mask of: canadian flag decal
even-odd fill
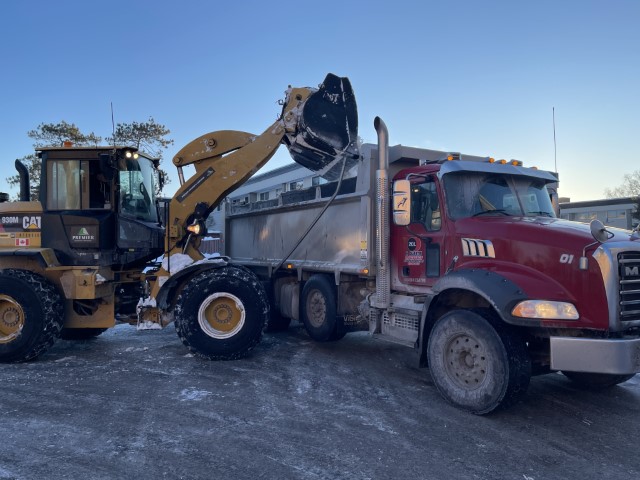
[[[29,246],[29,239],[27,238],[16,238],[15,243],[16,246]]]

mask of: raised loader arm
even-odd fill
[[[280,117],[260,135],[228,130],[216,131],[200,136],[182,148],[172,160],[177,167],[181,185],[169,204],[167,231],[165,239],[165,261],[162,268],[151,278],[151,298],[155,300],[161,286],[172,273],[172,257],[177,254],[189,256],[194,262],[204,258],[198,249],[202,235],[207,232],[203,223],[224,197],[240,186],[272,157],[282,143],[286,145],[295,161],[330,178],[335,175],[335,165],[344,158],[351,162],[358,158],[357,142],[357,110],[352,88],[348,79],[329,74],[319,88],[288,88]],[[189,165],[195,166],[195,174],[185,181],[182,167]]]

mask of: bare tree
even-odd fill
[[[28,132],[27,136],[34,140],[33,145],[35,149],[47,147],[63,146],[65,142],[70,142],[74,145],[79,146],[97,145],[102,141],[102,137],[98,136],[94,133],[84,134],[80,130],[74,123],[70,124],[63,120],[58,123],[42,123],[35,129]],[[30,196],[31,200],[37,200],[39,196],[41,171],[41,160],[36,154],[30,154],[19,159],[25,166],[29,172],[30,184]],[[20,179],[18,174],[6,178],[6,182],[13,187],[19,185]]]
[[[609,189],[610,188],[605,189],[604,194],[607,198],[616,198],[627,197],[634,198],[635,208],[634,212],[632,214],[633,217],[640,220],[640,170],[635,171],[624,175],[622,185]]]

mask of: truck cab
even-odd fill
[[[469,259],[495,258],[494,242],[483,237],[492,237],[494,220],[515,219],[556,218],[547,184],[556,182],[556,178],[551,173],[522,168],[518,161],[508,165],[496,164],[491,158],[481,162],[452,159],[439,163],[434,163],[403,170],[394,177],[396,187],[403,180],[409,184],[404,187],[409,193],[410,200],[394,207],[391,238],[393,288],[398,291],[417,292],[434,285],[439,278],[455,268],[462,268]],[[470,226],[483,232],[463,232]],[[406,197],[402,194],[399,203]]]

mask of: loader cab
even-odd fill
[[[160,255],[163,249],[163,227],[159,224],[155,194],[155,166],[153,160],[139,153],[136,149],[120,147],[66,147],[41,149],[38,153],[42,161],[40,200],[43,207],[42,230],[42,246],[54,249],[61,262],[68,265],[131,266],[143,263]]]

